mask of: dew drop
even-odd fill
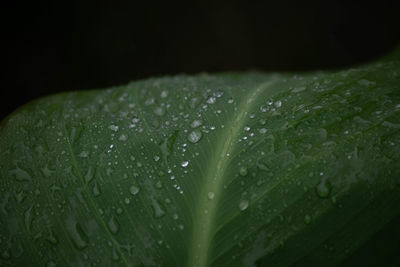
[[[121,141],[126,141],[127,139],[127,135],[123,134],[119,137],[120,142]]]
[[[156,154],[153,158],[154,161],[157,162],[160,160],[160,157],[157,155]]]
[[[242,212],[243,211],[247,209],[249,204],[248,200],[241,200],[239,203],[239,208]]]
[[[260,111],[262,112],[266,112],[268,110],[267,106],[264,105],[260,107]]]
[[[245,126],[244,129],[246,131],[250,131],[250,127],[249,126]]]
[[[202,134],[200,130],[195,130],[191,132],[188,136],[188,141],[190,141],[192,143],[196,143],[202,138]]]
[[[208,192],[208,195],[207,196],[209,200],[213,200],[215,196],[214,192]]]
[[[140,188],[134,185],[132,185],[129,189],[130,193],[133,195],[135,195],[139,193],[140,189]]]
[[[264,134],[268,131],[267,130],[266,128],[261,128],[260,130],[259,128],[259,133]]]
[[[195,120],[191,123],[190,127],[191,125],[191,128],[196,128],[202,125],[203,124],[201,120]]]
[[[154,110],[154,114],[156,114],[158,116],[164,116],[166,112],[165,108],[163,107],[156,107]]]
[[[189,165],[189,161],[185,161],[181,162],[181,167],[185,168]]]
[[[95,182],[92,190],[94,196],[99,196],[101,193],[100,188],[97,183],[98,182]]]
[[[115,125],[110,125],[108,128],[113,131],[116,132],[118,131],[119,127]]]
[[[248,173],[247,167],[243,166],[241,166],[239,170],[239,174],[242,176],[246,176]]]
[[[316,191],[317,195],[321,198],[326,198],[328,197],[332,187],[331,184],[327,178],[323,178],[320,183],[316,186]]]
[[[88,238],[87,236],[81,227],[79,223],[77,223],[75,219],[71,218],[69,218],[66,222],[66,228],[69,235],[72,240],[74,245],[79,249],[81,250],[88,246]]]
[[[160,205],[156,200],[152,199],[152,205],[154,213],[154,217],[156,218],[160,218],[164,216],[165,215],[165,211],[162,209]]]
[[[278,108],[282,106],[282,102],[280,100],[275,102],[275,106]]]
[[[310,224],[312,219],[310,215],[306,214],[308,215],[305,215],[304,219],[304,223],[306,224]]]
[[[107,224],[109,229],[111,233],[116,234],[118,232],[119,228],[119,224],[115,217],[113,216],[111,216],[111,217]]]
[[[216,97],[214,96],[212,96],[208,98],[207,101],[208,104],[214,104],[216,101]]]

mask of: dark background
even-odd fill
[[[294,71],[340,68],[359,64],[378,57],[391,50],[400,41],[400,1],[376,1],[373,5],[367,1],[190,1],[180,6],[164,0],[144,1],[107,1],[99,0],[95,2],[87,1],[70,1],[63,3],[59,1],[3,1],[1,5],[2,51],[3,74],[1,96],[0,120],[19,106],[38,97],[62,91],[100,88],[123,84],[136,79],[180,73],[216,72],[233,70]]]

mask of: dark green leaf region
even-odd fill
[[[187,75],[148,79],[105,90],[70,92],[39,99],[22,107],[3,121],[0,128],[0,266],[320,266],[335,266],[359,260],[358,254],[368,250],[368,242],[377,239],[400,212],[400,61],[382,61],[342,71],[295,74],[234,73]],[[386,250],[375,255],[382,258],[383,266],[395,266],[399,261],[398,250],[400,241],[382,240]]]

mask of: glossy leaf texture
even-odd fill
[[[357,260],[356,254],[385,229],[400,212],[400,62],[385,61],[342,71],[299,74],[230,73],[214,75],[178,76],[148,79],[105,90],[65,93],[44,98],[24,106],[7,118],[0,129],[0,266],[332,266]],[[387,243],[389,252],[399,242]]]

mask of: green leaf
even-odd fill
[[[389,234],[399,232],[392,222],[400,213],[400,62],[387,60],[343,71],[294,74],[233,73],[213,75],[179,76],[149,79],[106,90],[64,93],[37,100],[21,108],[3,121],[0,131],[0,266],[225,266],[334,266],[342,263],[351,266],[374,256],[371,252],[376,250],[368,241],[380,242],[388,247],[376,254],[390,267],[400,262],[396,247],[400,242]]]

